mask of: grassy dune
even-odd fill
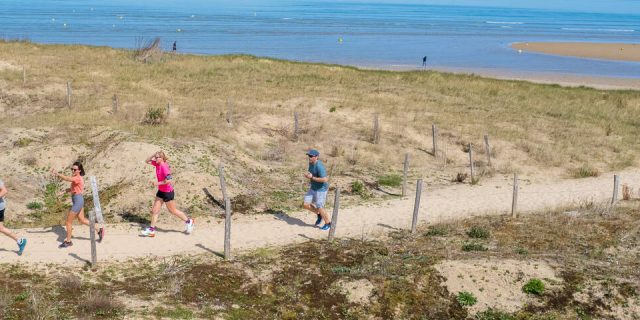
[[[104,152],[124,141],[147,143],[168,149],[175,159],[174,165],[197,176],[206,175],[209,181],[215,181],[217,161],[226,163],[233,195],[240,207],[262,211],[296,206],[303,186],[300,171],[304,171],[304,150],[313,147],[320,149],[332,175],[333,183],[348,187],[355,181],[363,181],[369,193],[378,183],[379,178],[400,174],[405,152],[411,153],[410,177],[425,177],[429,183],[448,184],[460,172],[467,171],[466,145],[472,142],[479,168],[486,164],[482,138],[488,132],[493,146],[494,168],[483,170],[487,174],[519,171],[531,174],[552,174],[562,177],[581,177],[636,165],[639,152],[637,138],[640,133],[640,93],[636,91],[605,91],[586,88],[570,88],[427,71],[401,72],[362,70],[342,66],[289,62],[248,56],[205,56],[164,54],[146,63],[134,58],[134,52],[101,47],[58,45],[41,45],[25,42],[0,42],[0,127],[30,133],[13,135],[7,146],[27,154],[55,145],[70,148],[96,172],[107,176],[121,169],[117,155]],[[431,155],[431,123],[437,123],[440,131],[439,159]],[[374,114],[379,115],[381,129],[379,145],[371,143]],[[36,171],[45,164],[23,155],[24,171]],[[193,202],[192,209],[207,208],[204,200],[178,197],[181,202]],[[300,114],[300,134],[296,140],[293,136],[293,112]],[[71,109],[66,106],[66,84],[70,80],[73,92]],[[113,164],[92,167],[92,160],[106,156]],[[139,187],[138,182],[125,180],[127,194]],[[112,114],[112,97],[118,96],[120,110]],[[21,203],[43,199],[22,195]],[[164,113],[168,102],[172,107],[168,116]],[[150,118],[159,119],[160,124],[149,124]],[[188,192],[200,190],[202,186],[195,185]],[[231,109],[232,126],[226,121]],[[26,80],[23,84],[23,66],[26,72]]]

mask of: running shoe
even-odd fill
[[[66,248],[71,246],[74,244],[70,241],[63,241],[59,246],[59,248]]]
[[[98,241],[99,243],[103,240],[105,233],[104,227],[100,227],[102,228],[99,228],[97,235],[98,233]]]
[[[20,238],[17,243],[19,248],[18,255],[22,255],[23,252],[25,248],[27,243],[27,239],[25,238]]]
[[[331,223],[328,223],[326,224],[319,229],[323,230],[329,230],[331,226]]]
[[[152,229],[148,227],[149,228],[145,228],[141,233],[142,236],[149,237],[155,237],[155,229]]]
[[[317,227],[321,227],[320,226],[322,222],[322,217],[319,215],[317,215],[317,219],[314,225]]]
[[[191,218],[185,222],[185,231],[187,234],[191,234],[193,232],[194,224],[195,226],[195,221]]]

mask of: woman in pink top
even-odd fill
[[[66,218],[66,239],[60,244],[59,248],[64,248],[74,245],[71,241],[72,235],[72,225],[74,218],[77,218],[80,223],[86,225],[90,225],[89,220],[86,219],[84,215],[84,200],[83,196],[84,182],[83,177],[85,174],[82,164],[79,162],[74,162],[71,168],[72,172],[72,176],[65,176],[56,172],[52,169],[51,171],[53,175],[65,181],[71,182],[71,186],[66,191],[71,194],[72,206]],[[104,227],[100,227],[97,232],[98,236],[98,242],[102,241],[104,234]]]
[[[165,153],[162,151],[158,151],[146,159],[145,162],[154,166],[156,174],[156,180],[151,183],[158,188],[152,208],[151,215],[151,224],[140,233],[144,236],[153,237],[155,236],[156,223],[163,203],[165,204],[169,212],[185,222],[185,231],[188,235],[192,233],[194,225],[194,220],[190,218],[183,212],[176,208],[176,204],[174,199],[175,195],[172,183],[172,177]]]

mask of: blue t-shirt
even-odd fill
[[[315,164],[309,163],[308,171],[314,176],[312,177],[318,177],[322,178],[327,177],[326,169],[320,160],[317,160]],[[321,182],[311,181],[311,189],[315,191],[328,191],[328,182]]]

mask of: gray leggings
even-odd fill
[[[74,213],[79,214],[82,209],[84,206],[84,199],[82,194],[73,194],[72,197],[72,206],[71,211]]]

